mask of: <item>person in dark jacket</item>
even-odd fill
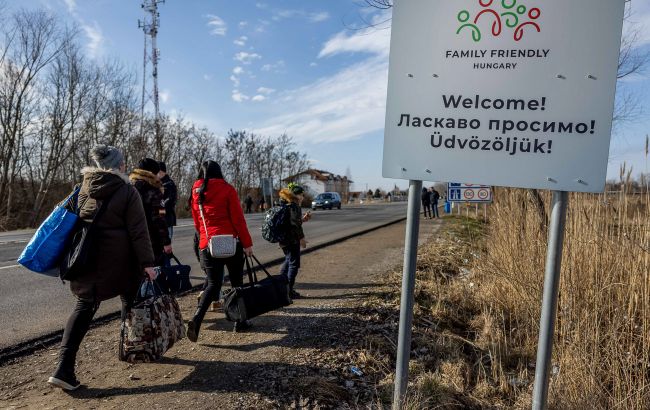
[[[200,238],[199,242],[201,266],[206,273],[208,284],[202,295],[197,309],[192,320],[188,322],[187,336],[190,341],[197,342],[202,321],[211,303],[217,300],[222,286],[225,272],[224,267],[228,268],[230,281],[233,287],[243,286],[244,255],[253,256],[253,244],[236,190],[224,180],[221,168],[216,161],[206,161],[202,165],[199,175],[192,188],[192,215],[195,226]],[[213,258],[208,248],[209,240],[214,235],[233,235],[237,240],[236,252],[233,256],[226,258]],[[240,331],[250,326],[249,322],[236,322],[234,331]]]
[[[167,223],[165,218],[166,212],[162,204],[163,198],[163,189],[162,184],[157,175],[160,170],[158,162],[150,158],[145,158],[140,161],[137,168],[133,170],[129,176],[130,181],[140,194],[145,212],[148,227],[156,264],[158,266],[163,266],[165,262],[164,254],[171,254],[172,250],[171,241],[167,227]]]
[[[439,216],[438,203],[440,198],[440,194],[436,191],[434,187],[431,187],[430,195],[431,199],[431,203],[433,214],[432,213],[433,218],[439,218]]]
[[[301,249],[306,248],[307,244],[302,226],[302,223],[311,219],[311,213],[307,212],[304,216],[302,214],[301,205],[304,198],[304,189],[300,186],[294,183],[290,183],[287,188],[282,189],[279,193],[281,206],[287,206],[290,213],[287,233],[280,245],[285,256],[285,260],[281,268],[281,273],[286,276],[289,282],[290,290],[290,298],[297,299],[302,296],[294,289],[296,280],[300,266],[300,257]]]
[[[421,200],[424,211],[424,218],[426,219],[431,217],[432,216],[431,209],[431,194],[427,188],[423,187],[422,190],[421,196]]]
[[[166,162],[159,162],[159,169],[158,176],[163,186],[163,198],[162,203],[165,209],[165,218],[167,225],[170,239],[173,239],[173,227],[177,225],[176,206],[178,197],[177,188],[175,182],[171,179],[167,173]]]
[[[252,206],[254,202],[251,196],[249,195],[247,195],[244,201],[245,207],[245,213],[252,213]]]
[[[155,277],[154,258],[148,232],[144,210],[138,192],[128,182],[128,178],[124,173],[124,158],[117,148],[99,144],[91,150],[91,156],[97,167],[87,167],[82,170],[83,180],[78,199],[80,209],[79,216],[83,221],[92,222],[95,214],[106,201],[110,201],[98,220],[94,222],[95,229],[85,271],[76,278],[70,281],[70,289],[77,299],[76,306],[65,327],[60,349],[58,366],[55,372],[48,380],[49,384],[67,390],[74,390],[81,386],[75,375],[75,363],[79,347],[101,302],[120,295],[122,303],[122,320],[126,317],[145,273],[151,280]]]

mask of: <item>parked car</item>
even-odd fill
[[[318,195],[312,202],[312,209],[315,210],[318,208],[327,209],[333,209],[335,206],[337,209],[341,209],[341,198],[339,194],[335,192],[326,192]]]

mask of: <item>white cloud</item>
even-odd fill
[[[209,19],[207,24],[210,29],[210,33],[213,35],[225,36],[227,30],[227,26],[225,22],[220,17],[215,15],[210,14],[205,16]]]
[[[259,87],[257,90],[258,93],[262,94],[269,95],[275,92],[276,90],[271,88],[263,87]]]
[[[644,46],[650,44],[650,3],[644,2],[631,2],[630,5],[632,14],[629,19],[626,19],[624,27],[624,33],[628,33],[635,32],[638,36],[638,46]]]
[[[254,60],[261,59],[260,55],[256,53],[252,53],[244,52],[243,51],[236,54],[235,53],[234,59],[246,65],[251,64]]]
[[[349,140],[370,132],[383,129],[384,123],[388,64],[386,58],[374,57],[345,69],[330,77],[323,78],[312,84],[287,93],[282,100],[283,109],[286,113],[269,120],[255,132],[265,135],[278,135],[285,132],[299,140],[317,142]]]
[[[232,42],[238,46],[244,47],[245,46],[248,39],[248,37],[246,36],[242,36]]]
[[[236,76],[231,74],[230,79],[233,83],[234,88],[235,87],[239,87],[240,85],[240,79]]]
[[[267,98],[266,96],[258,94],[259,95],[255,95],[252,99],[252,101],[256,102],[260,102],[266,100]]]
[[[314,62],[311,62],[309,66],[312,67],[316,67],[318,64]]]
[[[282,60],[280,60],[273,64],[264,64],[261,68],[261,70],[266,72],[275,71],[276,73],[281,71],[285,66],[285,62]]]
[[[390,45],[390,30],[377,30],[372,28],[368,28],[351,35],[344,31],[337,34],[331,38],[325,43],[318,56],[320,58],[327,57],[342,53],[356,53],[360,52],[388,56]]]
[[[321,22],[329,19],[330,16],[328,12],[323,11],[323,12],[310,13],[308,16],[309,20],[313,22]]]
[[[295,9],[279,9],[273,11],[272,20],[277,21],[284,19],[297,18],[301,18],[306,19],[311,22],[321,22],[325,21],[330,18],[329,13],[325,11],[315,12],[307,12],[303,10]]]
[[[233,74],[237,75],[241,75],[244,71],[243,67],[237,66],[233,68]]]
[[[203,79],[207,81],[211,81],[212,80],[212,76],[208,75],[209,74],[204,74],[203,77]]]
[[[290,135],[301,141],[318,142],[328,142],[354,139],[371,132],[380,130],[384,128],[386,94],[388,67],[388,41],[391,31],[368,29],[351,35],[340,33],[323,45],[320,56],[325,57],[344,52],[360,52],[370,54],[365,60],[345,68],[331,76],[324,77],[311,84],[279,95],[279,103],[282,113],[266,121],[252,131],[265,135],[278,135],[286,131]]]
[[[240,91],[235,89],[235,90],[232,91],[232,97],[233,101],[241,103],[242,102],[250,99],[247,95],[240,93]]]
[[[170,90],[164,90],[159,92],[160,101],[164,104],[166,104],[170,99],[171,95],[169,91]]]
[[[246,27],[247,25],[248,27],[248,22],[246,21],[240,21],[238,24],[239,29],[242,29]]]
[[[76,2],[76,0],[64,0],[64,2],[70,13],[75,13],[77,7]]]
[[[83,23],[82,24],[82,28],[88,39],[87,49],[89,57],[93,59],[100,57],[103,53],[103,49],[105,41],[102,31],[97,22],[93,22],[93,26]]]

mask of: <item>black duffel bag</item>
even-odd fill
[[[172,294],[186,291],[192,289],[192,285],[190,279],[191,266],[187,265],[183,265],[175,255],[171,254],[167,256],[170,258],[170,266],[161,267],[161,274],[157,277],[156,281],[160,288],[166,293],[170,293]],[[172,258],[176,262],[176,266],[171,264]]]
[[[249,283],[242,286],[229,290],[224,296],[224,309],[227,320],[238,322],[242,322],[263,314],[292,304],[292,301],[289,295],[289,284],[286,275],[278,275],[272,276],[254,255],[252,257],[266,275],[267,277],[259,281],[255,272],[251,268],[249,258],[246,256],[246,266]]]

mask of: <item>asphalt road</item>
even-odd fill
[[[6,330],[0,333],[0,349],[61,329],[74,306],[75,300],[68,288],[58,278],[48,277],[31,272],[16,264],[16,259],[33,233],[30,231],[18,231],[0,234],[0,328]],[[305,233],[310,246],[317,245],[402,218],[406,216],[406,203],[391,203],[393,204],[346,207],[340,210],[322,210],[312,211],[313,219],[304,225]],[[192,250],[192,242],[194,227],[190,220],[181,220],[175,229],[173,243],[174,253],[183,263],[192,265],[192,277],[195,284],[201,283],[204,277]],[[263,263],[281,257],[282,253],[276,244],[269,243],[262,239],[260,229],[263,213],[247,215],[247,221],[254,243],[254,252]],[[118,311],[120,307],[119,298],[103,302],[96,316],[103,315]],[[278,271],[277,267],[271,271]]]

